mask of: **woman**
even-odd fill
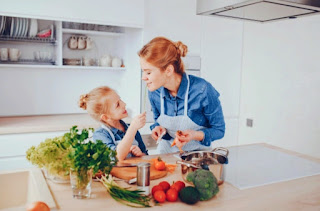
[[[194,76],[189,76],[185,73],[183,63],[181,57],[185,56],[187,52],[187,46],[180,41],[175,42],[163,37],[156,37],[148,43],[138,52],[141,68],[143,72],[142,80],[146,82],[148,89],[148,94],[154,116],[155,122],[151,127],[152,133],[152,138],[156,140],[161,137],[162,132],[166,134],[160,142],[158,148],[159,153],[168,153],[177,152],[181,146],[183,151],[200,150],[210,150],[212,141],[220,139],[224,136],[225,128],[225,124],[222,110],[220,102],[218,98],[219,94],[210,83],[201,78]],[[176,146],[171,147],[174,138],[176,138]],[[176,133],[179,129],[183,133]]]

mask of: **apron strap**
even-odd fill
[[[112,133],[111,129],[104,125],[101,125],[101,127],[108,131],[114,143],[117,144],[115,142],[115,138],[113,133]]]
[[[165,88],[162,88],[160,92],[160,102],[161,106],[160,111],[161,115],[164,115],[164,106],[163,93],[163,89]]]
[[[184,105],[184,116],[187,116],[188,108],[188,101],[189,89],[190,83],[188,74],[186,72],[187,82],[188,80],[187,88],[185,96]]]

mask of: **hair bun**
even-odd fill
[[[177,47],[178,55],[179,53],[181,57],[185,57],[188,51],[188,47],[180,41],[178,41],[175,43],[176,49]]]
[[[80,108],[81,108],[85,110],[87,109],[87,102],[88,96],[86,93],[85,95],[81,95],[78,103]]]

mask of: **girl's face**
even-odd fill
[[[142,80],[146,81],[147,87],[151,92],[156,90],[158,89],[165,84],[166,78],[166,77],[165,73],[160,70],[160,68],[158,68],[147,62],[145,59],[140,57],[140,62],[141,68],[143,72],[142,76]]]
[[[108,97],[108,113],[107,115],[109,119],[115,120],[119,120],[124,118],[128,116],[128,114],[126,110],[126,103],[125,103],[121,100],[119,95],[115,92],[112,92]]]

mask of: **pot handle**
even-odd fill
[[[180,160],[176,161],[177,164],[186,165],[187,167],[200,168],[198,169],[202,168],[191,163],[187,162],[179,161]]]
[[[222,151],[222,154],[219,154],[226,157],[227,159],[229,152],[229,150],[225,148],[221,147],[216,147],[218,148],[214,148],[212,152],[217,152]]]

